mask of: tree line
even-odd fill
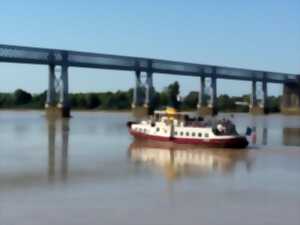
[[[71,93],[69,96],[70,106],[75,109],[88,109],[111,110],[129,110],[131,107],[133,95],[133,88],[126,91],[106,92],[76,93]],[[180,88],[178,82],[174,82],[159,92],[152,90],[152,100],[151,100],[153,108],[158,109],[167,106],[171,106],[183,110],[195,110],[198,102],[198,92],[192,91],[186,96],[179,98]],[[0,93],[0,108],[5,109],[43,109],[46,101],[46,91],[39,94],[33,94],[18,88],[14,93]],[[238,103],[250,103],[250,96],[246,95],[239,97],[224,95],[220,95],[218,98],[218,110],[228,112],[246,112],[249,110],[248,105]],[[268,107],[270,112],[279,112],[280,108],[280,97],[270,96],[268,98]],[[205,95],[203,100],[207,103],[209,99],[209,95]],[[144,90],[138,90],[143,94]]]

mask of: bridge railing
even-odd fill
[[[265,71],[253,70],[221,66],[201,64],[181,62],[148,58],[114,55],[94,53],[53,49],[40,48],[6,45],[0,45],[0,62],[37,64],[48,64],[65,65],[75,67],[100,68],[102,69],[123,70],[133,71],[137,70],[146,72],[150,71],[154,73],[170,74],[192,76],[198,76],[214,77],[224,79],[249,80],[263,81],[279,83],[283,83],[287,81],[296,81],[298,77],[293,74],[281,73]]]

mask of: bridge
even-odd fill
[[[49,66],[47,99],[45,105],[47,112],[57,111],[62,117],[70,117],[70,105],[68,97],[69,91],[68,78],[68,69],[71,67],[77,67],[116,70],[132,71],[136,79],[136,84],[134,90],[132,105],[133,109],[140,108],[148,109],[151,103],[151,91],[153,88],[153,73],[199,77],[199,84],[198,109],[200,114],[215,114],[217,111],[217,79],[224,79],[252,81],[252,90],[250,106],[251,113],[262,113],[267,112],[267,83],[279,83],[284,85],[281,106],[281,112],[289,114],[300,114],[300,75],[296,74],[282,73],[220,66],[172,61],[159,59],[94,53],[55,49],[42,48],[7,45],[0,44],[0,62],[9,63],[38,64]],[[140,88],[142,85],[141,76],[142,72],[146,74],[145,89],[145,97],[141,103],[140,99],[141,94]],[[204,100],[206,87],[205,79],[210,79],[210,100],[207,105]],[[257,82],[262,82],[262,98],[259,103],[257,96]],[[59,77],[56,77],[55,70],[57,66],[61,67],[61,73]]]

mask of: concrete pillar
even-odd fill
[[[262,82],[262,94],[263,94],[262,98],[262,102],[261,106],[262,108],[264,113],[267,113],[268,111],[268,104],[267,100],[268,96],[267,89],[267,83],[264,79]]]
[[[252,83],[252,90],[250,102],[250,108],[258,107],[257,106],[257,101],[256,86],[256,80],[253,80]]]
[[[146,85],[146,89],[145,98],[144,105],[147,109],[149,107],[151,99],[151,94],[153,86],[153,76],[152,72],[148,71],[147,70]]]
[[[198,109],[205,106],[204,98],[205,94],[205,78],[206,77],[202,76],[200,78],[200,89],[198,95],[198,102],[197,107]]]
[[[56,93],[55,86],[55,79],[56,81],[55,72],[55,65],[53,62],[53,57],[54,56],[50,55],[49,68],[49,80],[47,96],[46,105],[46,115],[49,117],[70,117],[70,106],[68,96],[69,91],[68,82],[68,56],[66,52],[63,52],[61,58],[62,56],[61,71],[61,75],[59,79],[59,89],[58,93]],[[56,94],[58,94],[58,102],[56,102]],[[55,106],[56,103],[56,108]],[[54,107],[49,107],[52,106]]]
[[[210,107],[214,109],[216,108],[217,104],[217,81],[215,77],[212,77],[211,80],[211,88],[210,86],[211,90],[210,102],[209,107]]]
[[[152,83],[152,81],[149,81],[149,78],[147,73],[146,86],[146,96],[144,101],[142,105],[141,104],[141,90],[140,90],[142,82],[141,81],[141,73],[138,69],[135,73],[136,79],[135,85],[133,93],[132,112],[134,116],[135,117],[139,119],[143,118],[149,114],[149,110],[148,105],[149,103],[150,93],[149,83],[153,84]]]
[[[151,70],[148,70],[147,73],[146,81],[145,86],[145,97],[144,101],[142,105],[140,105],[140,96],[139,89],[141,85],[141,83],[140,72],[136,72],[136,86],[134,90],[133,97],[132,111],[134,116],[137,118],[142,118],[152,113],[154,109],[153,108],[151,105],[151,97],[153,90],[153,74]]]
[[[289,84],[283,84],[283,93],[281,101],[281,107],[283,108],[287,108],[291,106],[291,96],[290,89],[288,85]]]
[[[283,90],[283,95],[281,101],[281,112],[285,114],[289,114],[300,115],[300,81],[298,82],[294,82],[284,83]]]
[[[59,102],[58,107],[61,111],[61,116],[64,117],[70,117],[70,111],[69,98],[68,93],[69,95],[68,77],[68,66],[65,64],[63,64],[61,70],[61,75],[60,79],[61,83],[59,95]]]
[[[267,100],[267,83],[264,79],[262,82],[262,95],[261,102],[262,103],[258,104],[256,92],[256,83],[257,83],[254,79],[252,82],[252,92],[250,100],[250,104],[249,109],[250,113],[255,114],[264,114],[268,113]]]
[[[46,108],[54,106],[55,102],[55,66],[54,64],[50,64],[49,67],[48,80],[48,84],[47,97],[45,106]]]
[[[140,96],[139,95],[139,91],[141,83],[141,73],[138,69],[138,71],[135,71],[135,86],[133,92],[133,97],[132,108],[135,108],[139,103]]]
[[[217,87],[216,68],[213,68],[211,74],[210,93],[210,100],[208,106],[206,105],[204,101],[205,94],[205,77],[203,76],[201,77],[200,84],[200,91],[198,101],[198,112],[201,116],[212,115],[216,115],[217,113]]]

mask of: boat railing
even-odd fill
[[[232,121],[224,119],[218,121],[212,126],[212,130],[214,134],[218,136],[227,135],[238,135],[238,133],[235,126]]]

